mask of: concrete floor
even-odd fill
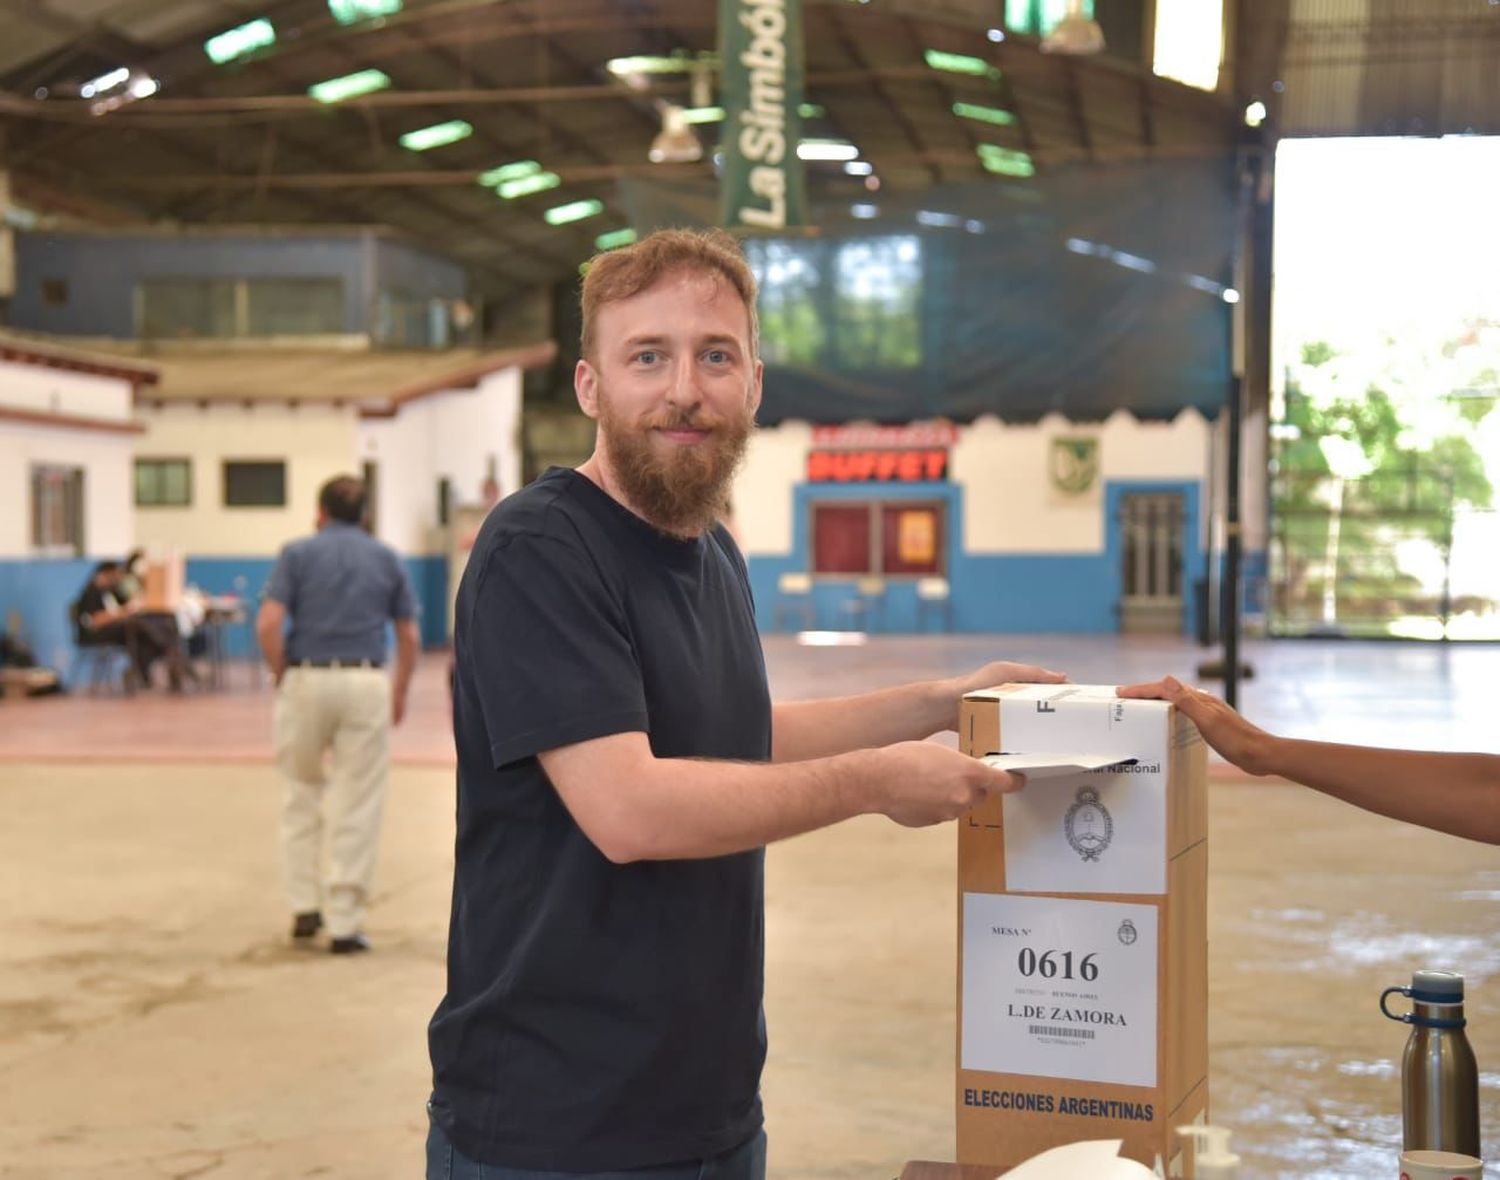
[[[370,956],[352,961],[290,949],[284,939],[274,838],[278,792],[266,759],[269,698],[243,678],[227,695],[0,704],[0,1176],[37,1178],[418,1177],[427,1075],[423,1026],[439,995],[451,865],[452,799],[440,658],[424,663],[393,779]],[[1380,1017],[1375,998],[1418,966],[1453,966],[1469,977],[1471,1038],[1480,1061],[1487,1158],[1500,1160],[1500,851],[1378,819],[1291,785],[1244,781],[1220,768],[1211,785],[1211,1097],[1213,1117],[1235,1128],[1246,1176],[1390,1177],[1400,1135],[1398,1061],[1405,1031]],[[817,1180],[894,1177],[906,1158],[951,1158],[955,901],[952,827],[910,831],[870,818],[775,846],[768,857],[768,1009],[772,1049],[765,1081],[773,1176]],[[1258,678],[1245,687],[1246,712],[1274,728],[1348,740],[1500,750],[1491,712],[1500,649],[1253,643]],[[1201,653],[1172,641],[1030,637],[889,639],[858,648],[808,649],[775,637],[767,652],[777,696],[832,694],[968,667],[991,654],[1047,662],[1086,682],[1190,672]]]

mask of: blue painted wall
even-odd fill
[[[276,558],[188,558],[186,582],[210,594],[236,594],[245,599],[253,613],[272,573]],[[422,619],[422,641],[424,646],[439,646],[447,642],[447,592],[449,588],[449,569],[446,558],[403,558]],[[244,654],[245,640],[234,637],[229,642],[229,654],[234,658]],[[251,644],[254,652],[254,639],[248,639]]]
[[[1269,609],[1269,556],[1267,550],[1246,550],[1242,555],[1242,571],[1243,599],[1242,608],[1247,615],[1264,616]]]
[[[236,594],[249,602],[252,613],[259,601],[274,563],[274,558],[189,558],[186,569],[186,581],[211,594]],[[447,642],[447,561],[441,556],[403,557],[419,607],[421,636],[424,646],[438,646]],[[240,656],[245,641],[235,637],[229,641],[230,655]],[[253,652],[253,636],[248,641]]]
[[[10,305],[10,322],[20,328],[59,334],[132,338],[136,335],[135,290],[145,278],[338,278],[344,283],[344,332],[374,331],[375,296],[380,285],[394,285],[422,297],[461,298],[466,291],[464,270],[447,260],[371,234],[278,236],[274,235],[129,235],[22,233],[16,235],[17,288]],[[68,300],[62,307],[44,304],[41,292],[44,279],[66,279]]]
[[[448,564],[445,556],[405,557],[404,559],[421,612],[421,635],[424,646],[440,646],[450,639],[447,633]]]
[[[121,236],[17,233],[16,238],[17,288],[10,307],[10,320],[17,327],[60,334],[133,338],[136,334],[135,289],[145,278],[338,278],[344,282],[345,332],[363,332],[367,318],[366,265],[359,237],[192,236]],[[68,303],[58,307],[44,305],[41,296],[42,281],[53,277],[68,281]]]
[[[374,282],[375,290],[399,290],[413,297],[426,298],[462,298],[466,293],[467,285],[465,271],[456,264],[418,250],[400,242],[386,239],[374,239],[375,263]]]
[[[948,566],[954,631],[977,633],[1036,632],[1109,633],[1119,630],[1118,604],[1121,591],[1121,546],[1118,529],[1119,499],[1127,491],[1183,491],[1185,499],[1184,546],[1185,609],[1184,634],[1194,634],[1198,607],[1191,594],[1193,582],[1203,576],[1204,558],[1199,545],[1199,489],[1195,482],[1114,481],[1106,484],[1103,506],[1107,523],[1105,551],[1097,553],[1019,553],[974,555],[963,552],[963,488],[947,483],[878,486],[799,484],[794,488],[793,552],[786,556],[749,556],[748,564],[762,632],[854,628],[858,615],[852,605],[857,598],[854,578],[817,578],[809,610],[780,600],[776,584],[782,574],[809,570],[811,505],[814,500],[939,500],[948,505]],[[918,604],[914,579],[887,579],[884,607],[866,621],[866,629],[899,632],[939,631],[946,623],[939,611]]]
[[[56,668],[66,682],[74,660],[76,648],[68,619],[68,608],[81,594],[97,561],[89,559],[0,560],[0,625],[8,620],[12,611],[19,613],[23,635],[40,663]]]
[[[76,645],[67,619],[68,606],[81,594],[97,559],[0,559],[0,624],[14,611],[19,614],[24,635],[41,662],[58,670],[67,683],[76,658]],[[268,558],[192,558],[187,562],[186,581],[211,594],[235,594],[245,599],[252,617],[274,561]],[[439,646],[447,641],[447,563],[442,557],[404,558],[419,605],[422,641],[425,646]],[[228,627],[224,634],[226,656],[231,659],[259,658],[250,620],[245,625]]]

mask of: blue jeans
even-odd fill
[[[738,1147],[713,1158],[670,1165],[620,1171],[581,1173],[517,1169],[483,1164],[466,1157],[455,1148],[435,1122],[431,1122],[426,1147],[426,1180],[765,1180],[767,1138],[763,1130]]]

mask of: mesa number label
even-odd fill
[[[964,918],[961,1067],[967,1069],[1139,1086],[1157,1085],[1157,908],[1145,905],[1026,896],[965,893]]]

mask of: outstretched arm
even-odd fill
[[[956,726],[960,699],[966,692],[1010,682],[1062,683],[1067,676],[1037,666],[996,661],[966,676],[919,682],[847,697],[777,703],[773,710],[773,761],[779,763],[818,758],[909,740],[918,740]]]
[[[587,837],[612,862],[713,857],[744,851],[863,814],[880,813],[906,826],[924,826],[955,819],[993,793],[1019,789],[1024,780],[935,743],[911,742],[784,765],[654,756],[645,733],[628,731],[544,752],[538,757],[563,802]]]
[[[1472,839],[1500,845],[1500,755],[1399,750],[1283,738],[1257,728],[1216,697],[1168,677],[1160,681],[1118,688],[1120,697],[1164,699],[1176,706],[1195,723],[1208,744],[1234,765],[1255,775],[1276,774],[1378,814]]]

